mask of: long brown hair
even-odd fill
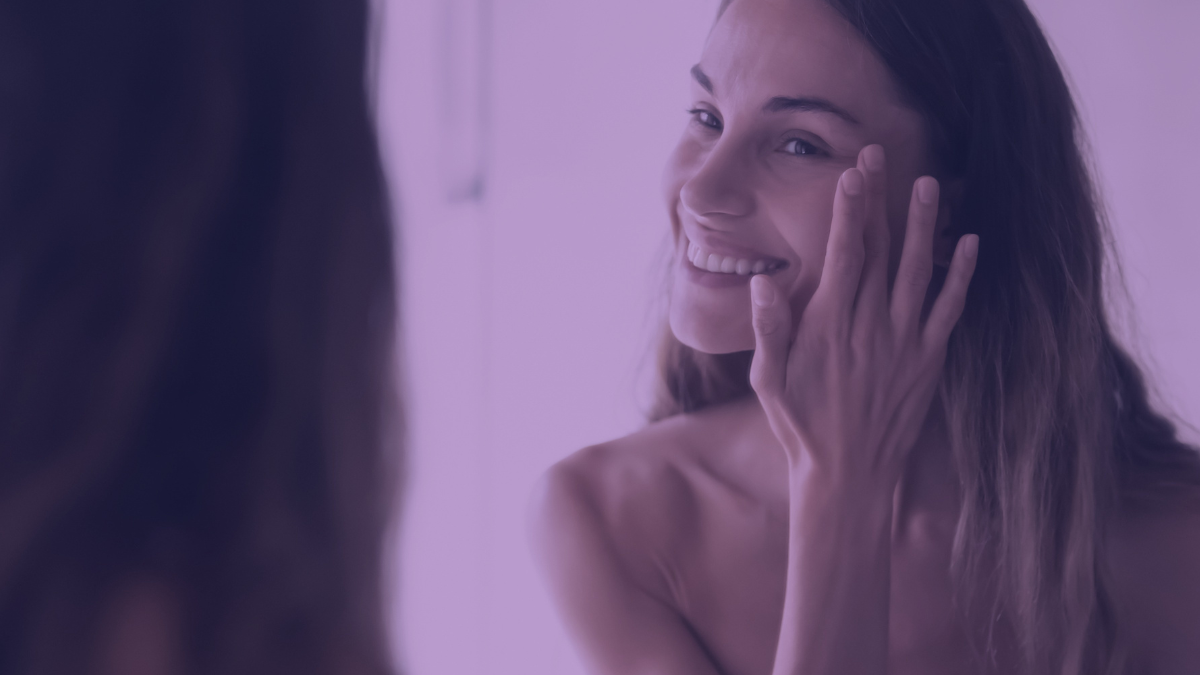
[[[388,207],[365,85],[369,10],[365,0],[11,0],[0,5],[0,672],[27,675],[91,671],[106,610],[130,579],[161,578],[178,592],[188,673],[391,673],[382,621],[380,557],[398,448],[385,449],[386,431],[399,432],[390,385],[394,290]]]
[[[988,616],[1004,616],[1030,673],[1117,673],[1123,666],[1117,619],[1103,556],[1106,523],[1121,500],[1171,484],[1200,486],[1196,450],[1178,441],[1172,424],[1151,408],[1141,370],[1113,337],[1105,305],[1106,258],[1111,257],[1111,237],[1082,151],[1083,137],[1068,86],[1041,29],[1022,0],[827,0],[872,46],[927,121],[943,177],[961,179],[965,188],[955,216],[956,234],[978,233],[981,250],[965,311],[952,337],[940,393],[965,494],[954,545],[953,569],[964,598],[983,581],[996,591]],[[751,394],[748,378],[749,353],[706,356],[681,344],[667,332],[660,353],[660,391],[652,420]]]

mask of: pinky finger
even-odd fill
[[[979,240],[978,235],[964,235],[958,242],[946,280],[931,310],[923,331],[926,343],[939,347],[944,346],[962,314],[965,304],[968,288],[976,267]]]

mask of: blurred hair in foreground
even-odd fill
[[[0,673],[23,674],[109,672],[162,651],[157,673],[390,673],[381,609],[381,547],[400,457],[395,446],[402,429],[391,384],[394,295],[389,212],[365,85],[369,10],[365,0],[109,0],[13,0],[0,4]]]

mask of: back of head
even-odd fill
[[[220,673],[382,673],[390,671],[381,627],[379,553],[389,502],[390,455],[383,453],[393,315],[392,247],[386,199],[365,88],[368,9],[365,0],[198,0],[166,3],[146,1],[15,0],[0,5],[0,671],[7,673],[89,672],[113,600],[138,579],[162,580],[177,601],[188,671]]]

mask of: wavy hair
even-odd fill
[[[972,605],[971,590],[984,585],[996,593],[986,616],[1002,616],[1002,631],[1016,642],[1028,673],[1121,673],[1125,659],[1103,554],[1106,524],[1124,499],[1150,495],[1168,485],[1200,486],[1197,452],[1177,439],[1173,424],[1152,409],[1140,369],[1113,336],[1105,306],[1106,267],[1114,260],[1109,229],[1083,153],[1085,143],[1068,84],[1042,31],[1023,0],[826,0],[867,41],[886,64],[909,101],[926,118],[942,179],[960,179],[964,187],[952,224],[956,235],[977,233],[983,243],[964,313],[952,335],[940,391],[965,498],[954,540],[952,568],[964,607]],[[747,371],[753,352],[718,355],[701,354],[680,343],[667,331],[659,351],[659,390],[652,421],[751,394]],[[985,653],[993,655],[998,622],[992,622]]]

